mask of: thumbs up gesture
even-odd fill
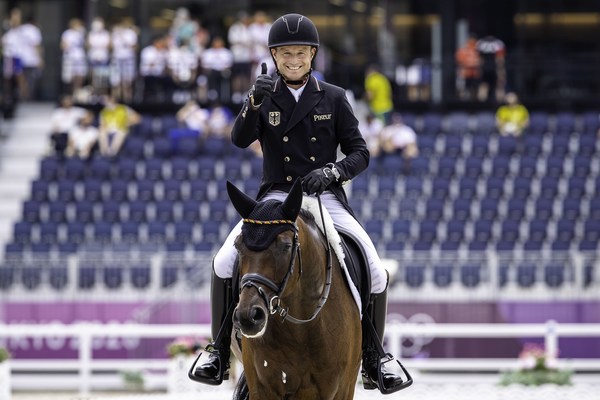
[[[274,82],[271,76],[267,72],[267,67],[266,63],[262,63],[261,68],[261,74],[257,78],[254,85],[252,87],[250,92],[250,96],[253,106],[256,107],[260,106],[265,98],[271,96],[273,88]]]

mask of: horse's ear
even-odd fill
[[[295,221],[300,211],[302,203],[303,197],[301,180],[298,178],[294,183],[286,199],[282,205],[282,209],[287,219]]]
[[[257,202],[252,198],[245,194],[232,183],[227,180],[226,185],[228,194],[233,205],[242,218],[247,218],[256,206]]]

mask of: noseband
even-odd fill
[[[289,224],[294,232],[290,261],[286,274],[283,280],[279,285],[272,280],[258,273],[252,273],[244,274],[240,281],[241,290],[247,287],[252,287],[256,288],[259,294],[263,299],[271,315],[279,313],[283,321],[287,320],[295,324],[301,324],[309,322],[315,319],[325,304],[328,298],[331,286],[332,278],[332,265],[331,248],[326,233],[326,229],[324,229],[325,239],[327,246],[327,256],[326,283],[317,306],[311,317],[307,319],[299,319],[292,316],[288,313],[288,308],[281,307],[281,296],[290,278],[293,274],[296,256],[298,257],[299,269],[300,277],[302,274],[302,262],[297,224],[293,221],[289,220],[281,220],[259,221],[247,218],[243,220],[244,223],[273,225],[278,224]],[[274,294],[269,297],[261,285],[268,287]],[[324,221],[323,213],[319,197],[319,206],[322,220]]]

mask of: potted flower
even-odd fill
[[[503,374],[500,384],[506,386],[513,384],[519,384],[527,386],[538,386],[543,384],[570,385],[571,381],[572,371],[558,369],[556,354],[550,354],[546,352],[543,346],[532,343],[527,343],[519,355],[520,367],[517,371],[510,371]]]
[[[188,378],[188,371],[195,359],[197,352],[203,347],[197,338],[189,337],[180,337],[169,343],[166,348],[168,354],[170,359],[168,370],[168,393],[174,393],[191,392],[199,390],[199,385]]]
[[[11,375],[9,362],[11,355],[5,347],[0,347],[0,400],[9,400],[11,397],[11,384],[10,379]]]

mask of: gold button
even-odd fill
[[[311,137],[310,141],[311,139],[311,142],[316,142],[317,141],[316,137]]]
[[[292,177],[291,176],[287,176],[286,179],[289,183],[290,182],[292,181]]]
[[[290,160],[290,158],[291,157],[288,156],[284,157],[284,161],[287,162],[291,161]]]
[[[288,142],[289,140],[288,136],[284,136],[283,139],[284,142]]]
[[[312,157],[311,155],[310,160],[314,162],[316,159],[313,155]]]

